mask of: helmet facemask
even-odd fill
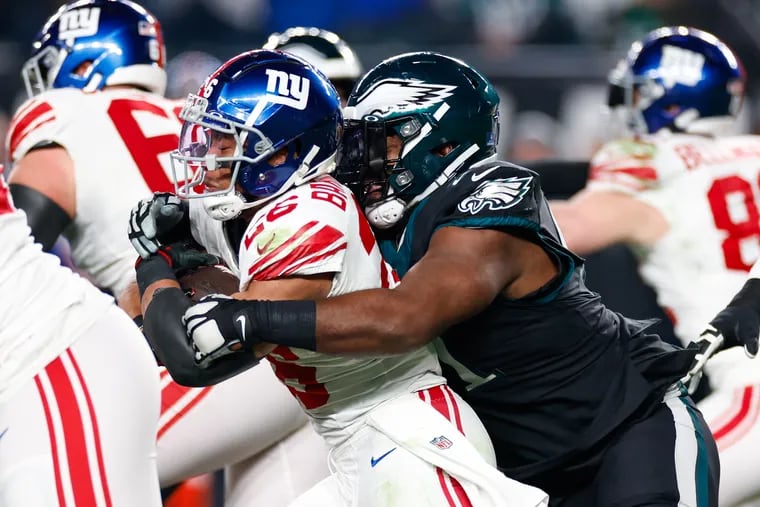
[[[286,191],[292,187],[332,170],[336,159],[335,154],[312,167],[312,162],[319,153],[321,147],[315,145],[303,146],[301,135],[272,142],[261,130],[214,111],[208,112],[208,99],[191,94],[179,116],[184,122],[180,137],[180,147],[170,154],[175,185],[175,191],[180,198],[204,198],[207,211],[221,207],[223,211],[209,212],[215,219],[226,220],[236,217],[242,210],[257,207]],[[229,183],[223,187],[209,188],[206,181],[208,173],[221,169],[229,169]],[[219,147],[224,145],[223,153],[219,154]],[[272,163],[272,157],[277,157],[277,163]]]
[[[28,97],[34,97],[53,87],[53,84],[64,62],[68,55],[68,50],[54,46],[48,46],[35,55],[28,59],[23,66],[21,73]]]

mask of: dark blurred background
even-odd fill
[[[261,47],[269,34],[293,26],[315,26],[336,32],[355,49],[367,70],[385,58],[406,51],[435,50],[464,60],[485,74],[497,87],[502,98],[500,158],[522,162],[530,168],[530,160],[548,158],[586,161],[600,145],[616,132],[609,126],[605,108],[607,74],[633,41],[658,26],[684,24],[711,32],[731,46],[743,62],[748,74],[747,95],[736,132],[760,133],[760,0],[281,0],[145,0],[140,2],[157,16],[163,27],[168,56],[169,96],[179,98],[191,91],[221,62],[245,50]],[[0,123],[2,140],[11,114],[25,97],[19,71],[30,51],[31,42],[46,19],[64,2],[57,0],[0,0]],[[602,294],[608,306],[637,318],[660,317],[662,321],[655,329],[669,340],[674,340],[671,327],[656,303],[652,291],[642,284],[636,273],[635,259],[627,248],[619,244],[589,258],[587,265],[588,285]],[[542,174],[545,191],[552,198],[567,197],[584,186],[587,166],[581,164]],[[176,496],[166,506],[219,505],[219,480],[215,503],[209,497],[196,501]],[[200,496],[209,495],[210,484],[199,483]],[[0,161],[6,160],[3,143],[0,147]],[[182,487],[192,487],[192,480]]]
[[[605,137],[604,109],[606,74],[634,39],[661,25],[686,24],[710,31],[733,47],[747,67],[750,82],[740,129],[747,131],[760,131],[756,103],[760,56],[760,0],[315,0],[147,0],[140,2],[156,15],[163,25],[169,59],[170,95],[181,96],[218,63],[244,50],[260,47],[269,33],[297,25],[316,26],[335,31],[354,47],[367,69],[392,54],[413,50],[436,50],[463,59],[483,72],[499,87],[503,99],[501,156],[517,160],[554,156],[562,158],[587,158]],[[64,2],[51,0],[0,0],[0,113],[0,130],[14,107],[23,99],[19,70],[29,53],[30,43],[42,23]],[[188,52],[202,51],[209,56]]]

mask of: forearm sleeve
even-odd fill
[[[45,251],[50,251],[58,237],[64,229],[72,220],[61,207],[48,197],[34,189],[25,185],[15,184],[10,184],[9,187],[15,206],[23,210],[26,214],[28,223],[36,242],[40,243]]]
[[[195,361],[195,352],[182,323],[182,317],[192,303],[179,288],[168,288],[156,290],[144,316],[143,330],[157,358],[167,369],[176,382],[184,386],[198,387],[216,384],[250,368],[258,363],[258,359],[251,353],[229,355],[222,358],[205,368],[201,368]]]

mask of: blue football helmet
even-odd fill
[[[342,115],[337,91],[324,76],[304,60],[284,52],[264,50],[253,50],[239,55],[226,62],[206,79],[197,95],[189,95],[179,117],[184,120],[179,147],[171,156],[177,195],[187,198],[204,197],[206,209],[212,217],[222,220],[232,219],[244,209],[257,206],[296,186],[334,170],[342,129]],[[205,184],[206,172],[223,168],[231,168],[231,182],[224,188],[213,188]],[[228,145],[227,151],[221,154],[218,147],[223,138]],[[280,159],[275,166],[269,159],[275,153]]]
[[[166,87],[165,60],[165,51],[160,24],[153,15],[138,4],[125,0],[80,0],[62,6],[44,25],[33,43],[33,55],[22,67],[22,77],[30,97],[49,89],[70,87],[91,91],[99,90],[108,85],[132,85],[162,95]]]
[[[653,133],[663,129],[678,132],[710,134],[731,123],[738,112],[744,96],[745,76],[742,64],[732,50],[711,34],[694,28],[679,26],[660,28],[649,33],[644,39],[633,44],[627,55],[609,75],[610,91],[608,104],[612,107],[626,108],[628,126],[637,134]]]

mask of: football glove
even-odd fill
[[[213,294],[201,298],[199,302],[187,309],[182,319],[188,336],[193,343],[196,351],[196,362],[202,367],[207,367],[216,360],[227,355],[244,352],[253,353],[253,347],[259,341],[255,339],[251,321],[244,309],[250,302],[236,300],[223,294]]]
[[[718,313],[712,321],[706,333],[712,331],[722,334],[725,348],[740,346],[744,347],[746,354],[750,357],[755,357],[758,352],[758,343],[760,336],[760,279],[750,278],[732,300],[725,309]]]
[[[722,335],[714,329],[710,328],[702,332],[698,340],[689,344],[689,348],[693,349],[696,348],[697,352],[694,358],[691,368],[684,377],[679,380],[687,387],[689,394],[694,394],[697,390],[703,374],[703,368],[711,356],[723,348],[724,340]]]
[[[146,258],[138,257],[135,266],[136,280],[141,298],[148,287],[154,282],[165,279],[176,279],[186,271],[207,265],[215,265],[220,263],[220,259],[213,255],[195,249],[183,243],[178,243],[173,245],[159,246],[156,252]]]
[[[142,200],[131,210],[128,231],[128,236],[133,246],[139,255],[144,258],[156,253],[161,245],[184,240],[190,238],[189,217],[187,202],[181,200],[173,194],[164,192],[154,194],[152,198]]]

